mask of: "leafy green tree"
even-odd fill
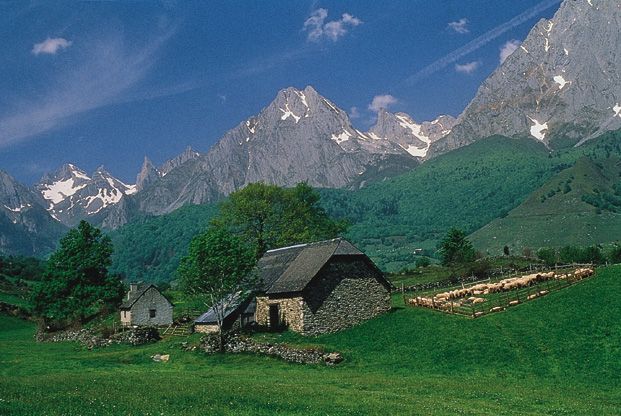
[[[604,256],[600,248],[596,246],[591,246],[583,249],[579,261],[585,263],[601,264],[606,261]]]
[[[50,256],[41,284],[33,292],[33,299],[34,311],[40,317],[58,322],[65,321],[80,323],[84,322],[86,318],[100,310],[105,306],[115,306],[122,299],[124,292],[124,286],[118,277],[108,274],[108,268],[111,264],[112,244],[109,238],[85,221],[81,221],[77,228],[71,230],[61,239],[59,249]]]
[[[190,244],[187,256],[183,257],[178,269],[178,276],[181,288],[186,293],[200,298],[206,306],[213,308],[219,330],[221,350],[224,346],[222,328],[226,310],[233,294],[254,289],[255,280],[252,271],[256,263],[254,248],[224,228],[218,227],[210,227],[207,231],[194,237]]]
[[[474,261],[476,256],[476,253],[470,241],[466,238],[466,234],[461,230],[452,227],[448,232],[439,245],[439,252],[442,259],[442,264],[446,266],[451,265],[467,263]]]
[[[537,257],[541,260],[548,266],[554,266],[558,261],[557,253],[555,249],[551,248],[540,248],[537,252]]]
[[[262,256],[268,249],[292,244],[336,237],[346,229],[345,222],[333,221],[319,204],[320,198],[318,193],[305,183],[300,183],[296,187],[288,189],[261,183],[253,183],[242,189],[231,194],[228,199],[221,204],[220,213],[213,221],[214,226],[226,228],[235,235],[243,236],[255,249],[256,258]]]
[[[41,280],[42,277],[45,270],[45,261],[33,257],[17,256],[0,256],[0,274],[18,278],[25,280]]]
[[[579,247],[571,246],[564,246],[559,250],[559,254],[558,256],[561,263],[567,263],[565,264],[581,262],[582,255],[582,251]]]

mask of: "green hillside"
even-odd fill
[[[356,191],[326,190],[323,194],[328,211],[334,216],[349,218],[352,224],[347,236],[372,257],[384,270],[391,271],[414,266],[413,250],[422,248],[424,254],[435,256],[437,243],[450,227],[455,226],[472,233],[495,219],[502,218],[555,175],[573,165],[579,159],[585,157],[595,160],[621,156],[621,130],[608,133],[577,148],[569,148],[551,152],[541,144],[530,139],[522,140],[494,137],[482,140],[429,161],[407,174]],[[596,225],[606,224],[605,214]],[[549,207],[554,210],[554,202],[550,201]],[[592,224],[586,223],[585,230]],[[609,203],[602,199],[601,204]]]
[[[122,274],[127,280],[134,281],[157,282],[173,280],[176,269],[182,256],[187,253],[187,248],[193,236],[205,230],[218,209],[215,205],[187,205],[167,215],[152,217],[144,217],[108,234],[114,245],[112,272]]]
[[[621,289],[621,266],[598,270],[597,276],[540,299],[479,319],[451,316],[427,309],[398,306],[391,312],[350,330],[314,338],[307,338],[289,333],[264,337],[294,344],[314,345],[343,353],[345,361],[335,367],[292,364],[270,358],[245,355],[208,356],[200,352],[185,352],[178,346],[183,339],[177,337],[149,345],[134,347],[117,345],[90,351],[73,343],[34,343],[34,324],[0,315],[0,414],[13,415],[125,415],[129,414],[220,415],[359,415],[363,414],[450,415],[618,415],[621,404],[621,314],[617,297]],[[150,355],[171,353],[170,363],[154,363]]]
[[[333,217],[350,220],[351,226],[345,236],[370,255],[384,271],[397,271],[405,267],[413,267],[416,259],[414,250],[423,249],[422,255],[436,256],[436,243],[453,225],[472,233],[494,220],[505,216],[551,178],[573,165],[575,161],[584,156],[597,160],[621,155],[621,132],[611,132],[584,146],[551,152],[542,144],[531,139],[510,139],[503,137],[492,137],[430,160],[406,174],[356,190],[321,189],[322,204]],[[169,281],[192,237],[206,227],[216,208],[212,206],[188,206],[170,214],[159,217],[143,218],[111,233],[115,247],[114,270],[123,273],[129,278],[150,281]],[[597,219],[605,220],[607,213]],[[552,200],[547,206],[554,207]]]
[[[353,225],[347,235],[376,261],[383,268],[390,271],[414,265],[414,249],[421,248],[429,255],[434,255],[437,242],[449,228],[454,226],[472,232],[493,219],[504,215],[521,202],[527,195],[540,186],[557,171],[564,168],[564,160],[560,157],[551,158],[548,151],[543,145],[532,140],[514,140],[502,137],[493,137],[473,144],[429,161],[410,173],[355,191],[327,190],[322,193],[327,211],[337,217],[349,218]]]
[[[575,165],[554,176],[505,217],[494,220],[471,235],[471,240],[476,247],[494,254],[501,254],[503,246],[507,245],[517,252],[524,248],[559,247],[566,245],[589,245],[614,242],[621,239],[621,162],[617,156],[595,161],[585,157],[578,160]]]

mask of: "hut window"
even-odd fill
[[[155,318],[156,316],[156,309],[150,309],[149,312],[149,317],[151,318]]]

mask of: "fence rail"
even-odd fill
[[[404,291],[403,295],[405,306],[424,307],[450,314],[456,314],[475,318],[503,310],[546,295],[550,293],[573,285],[585,279],[584,277],[572,277],[547,279],[530,285],[513,289],[480,295],[483,300],[479,303],[459,303],[452,300],[448,302],[435,301],[435,297],[440,291],[434,291],[436,293],[428,293],[426,299],[431,299],[431,305],[422,305],[413,304],[412,300],[422,298],[420,297],[407,299]],[[559,265],[546,271],[561,272],[583,268],[592,268],[593,264],[575,264],[571,265]],[[483,279],[476,282],[443,288],[440,292],[445,292],[462,289],[483,283],[492,282],[492,279]],[[506,276],[501,279],[494,279],[493,280],[497,281],[525,275],[521,273],[514,276]]]
[[[566,269],[585,267],[594,267],[594,265],[589,263],[577,263],[573,264],[560,264],[553,266],[547,266],[539,264],[531,264],[528,269],[519,270],[519,269],[504,268],[496,269],[490,273],[493,277],[483,279],[479,279],[474,276],[464,276],[457,278],[457,284],[454,279],[445,279],[440,281],[411,285],[406,286],[402,284],[397,290],[402,293],[409,292],[425,292],[439,290],[447,290],[466,287],[494,280],[501,280],[522,275],[525,273],[544,272],[554,271]],[[502,273],[495,273],[501,271],[502,269]]]

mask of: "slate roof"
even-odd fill
[[[228,317],[237,312],[237,310],[248,297],[248,294],[243,294],[240,292],[236,292],[238,293],[231,294],[225,297],[221,302],[224,302],[224,319],[228,318]],[[195,323],[202,324],[217,324],[217,317],[216,312],[214,307],[211,307],[208,311],[199,316],[195,321]]]
[[[126,295],[119,309],[130,309],[136,301],[146,293],[151,287],[155,288],[158,292],[163,297],[172,305],[172,304],[166,297],[162,295],[158,288],[152,284],[146,285],[139,285],[136,291],[128,291],[129,299]]]
[[[319,272],[332,256],[361,256],[372,264],[367,256],[350,243],[341,238],[314,243],[293,246],[267,251],[258,264],[260,277],[263,283],[263,290],[268,294],[288,293],[302,291]]]

